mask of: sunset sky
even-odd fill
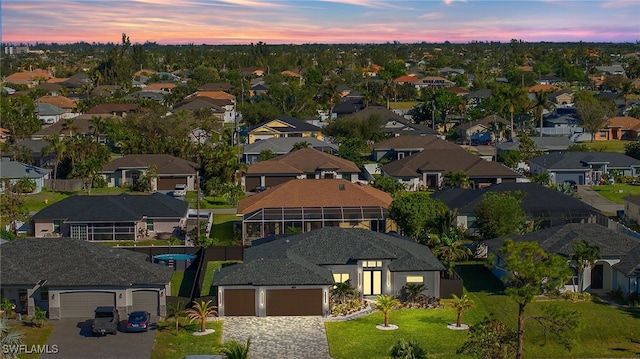
[[[86,0],[2,0],[2,42],[12,44],[43,42],[69,43],[82,41],[91,42],[120,42],[122,33],[127,33],[132,43],[156,42],[162,44],[243,44],[261,41],[270,44],[337,43],[432,42],[509,41],[516,38],[529,42],[545,41],[634,42],[640,40],[640,0],[533,0],[529,1],[457,0],[423,0],[401,1],[361,0],[278,0],[112,0],[108,1]]]

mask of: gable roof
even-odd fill
[[[109,162],[103,166],[103,172],[114,172],[119,169],[147,169],[150,164],[156,165],[158,174],[187,175],[194,175],[198,169],[198,165],[196,163],[166,154],[133,154],[131,155],[126,155]]]
[[[334,284],[330,270],[321,266],[336,264],[354,264],[358,260],[391,260],[389,267],[391,272],[428,271],[440,271],[445,269],[428,248],[407,238],[361,229],[348,229],[336,227],[324,227],[319,229],[293,236],[280,237],[245,250],[243,264],[224,268],[214,276],[214,285],[240,285],[244,284],[259,285],[326,284]]]
[[[490,128],[492,123],[496,122],[499,123],[503,123],[508,125],[511,123],[505,119],[500,116],[493,114],[495,115],[489,115],[475,121],[463,123],[457,126],[459,129],[466,130],[476,126],[481,125],[487,128]]]
[[[326,149],[330,149],[337,152],[338,148],[335,144],[329,143],[318,139],[314,137],[301,138],[295,137],[279,137],[275,138],[270,138],[258,141],[244,146],[243,150],[244,154],[258,154],[265,150],[270,150],[274,153],[281,154],[289,153],[297,142],[305,142],[310,143],[311,147],[322,151]]]
[[[306,122],[290,116],[285,115],[281,115],[275,119],[262,122],[249,128],[249,133],[259,128],[266,127],[271,129],[275,132],[284,133],[315,132],[321,132],[321,128]],[[278,122],[284,125],[276,127],[268,126],[274,121]]]
[[[235,87],[234,86],[228,83],[222,82],[218,82],[214,83],[206,83],[198,87],[197,91],[227,91],[231,90]]]
[[[302,148],[284,155],[264,161],[261,161],[248,166],[246,174],[265,174],[269,173],[273,174],[292,173],[298,174],[313,173],[321,169],[334,169],[338,172],[345,173],[359,173],[360,169],[352,162],[336,156],[319,151],[313,148]]]
[[[32,71],[28,71],[18,72],[14,73],[5,77],[4,80],[5,83],[26,84],[30,83],[34,80],[39,78],[46,80],[52,77],[48,71],[40,69],[36,69]]]
[[[611,128],[615,127],[623,129],[636,129],[640,128],[640,120],[629,116],[616,116],[608,119],[603,128]]]
[[[377,142],[371,146],[375,150],[399,150],[418,149],[422,150],[427,149],[451,149],[456,150],[460,149],[460,146],[434,136],[396,136],[385,140]]]
[[[74,101],[66,97],[62,96],[42,96],[35,101],[41,103],[46,103],[65,109],[76,109],[78,105]]]
[[[0,282],[4,285],[32,285],[46,279],[46,286],[120,286],[129,287],[135,285],[155,284],[160,285],[170,283],[173,272],[171,268],[147,262],[146,255],[127,250],[105,246],[100,244],[69,238],[26,238],[8,242],[2,245]]]
[[[368,206],[388,208],[392,201],[392,197],[387,193],[364,184],[350,182],[343,179],[293,179],[254,195],[248,197],[238,202],[237,214],[247,214],[263,208],[289,208],[312,207],[349,207]]]
[[[10,161],[3,158],[0,162],[0,178],[17,179],[24,178],[24,177],[32,179],[38,178],[42,178],[49,175],[51,170],[42,168],[19,162],[15,161]]]
[[[88,111],[87,110],[86,114],[102,114],[119,113],[121,112],[126,113],[135,112],[138,108],[138,104],[126,104],[110,103],[105,104],[100,104],[93,107]]]
[[[46,207],[32,216],[33,221],[60,220],[75,222],[124,222],[141,221],[144,217],[151,218],[182,218],[187,215],[189,206],[187,202],[157,192],[150,195],[130,195],[125,193],[118,195],[74,195]]]
[[[608,167],[615,168],[626,168],[634,166],[640,166],[640,161],[634,158],[621,153],[611,152],[568,152],[562,153],[556,152],[534,158],[528,161],[532,163],[547,169],[580,169],[589,170],[589,164],[596,164],[606,163]]]
[[[90,121],[95,117],[103,118],[113,116],[110,114],[84,114],[72,118],[73,122],[73,127],[75,127],[74,134],[89,134],[93,133],[95,127]],[[51,135],[68,135],[69,131],[66,126],[67,126],[66,120],[60,120],[50,126],[44,128],[32,134],[32,138],[43,137]]]
[[[489,240],[485,242],[489,247],[497,251],[504,243],[507,239],[511,239],[516,242],[531,241],[539,243],[541,247],[548,252],[565,256],[570,257],[573,252],[573,243],[585,240],[591,244],[600,247],[602,258],[618,258],[629,253],[631,250],[640,248],[640,240],[634,238],[603,226],[593,223],[569,223],[562,225],[548,228],[521,235],[517,235],[505,236]]]
[[[67,111],[63,109],[54,105],[47,103],[43,103],[37,102],[36,105],[36,112],[38,116],[60,116],[66,112]]]
[[[231,94],[227,93],[223,91],[197,91],[194,95],[194,96],[199,97],[208,97],[214,99],[220,99],[235,100],[235,96]]]

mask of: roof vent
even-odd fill
[[[346,187],[345,188],[345,184],[339,184],[339,189],[340,191],[344,191]]]

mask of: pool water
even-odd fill
[[[158,255],[154,256],[154,259],[159,260],[165,261],[172,260],[192,260],[196,258],[198,256],[191,254],[160,254],[162,255]]]

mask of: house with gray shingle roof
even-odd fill
[[[187,190],[191,191],[195,189],[195,180],[197,172],[199,166],[196,163],[166,154],[132,154],[115,159],[104,165],[101,173],[105,179],[109,187],[116,187],[131,186],[135,185],[139,178],[145,175],[150,168],[155,167],[156,176],[151,179],[151,186],[152,190],[166,191],[173,190],[177,184],[183,184],[187,186]]]
[[[251,144],[257,141],[270,138],[279,137],[296,137],[300,138],[315,137],[316,139],[323,140],[322,129],[314,125],[293,117],[285,115],[281,115],[275,119],[263,122],[253,126],[248,129],[248,143]]]
[[[125,193],[118,195],[74,195],[46,207],[32,216],[34,237],[68,237],[90,241],[95,240],[105,241],[114,240],[135,240],[141,237],[151,237],[165,233],[179,236],[181,231],[185,228],[189,206],[187,202],[157,192],[150,195],[130,195]]]
[[[441,297],[441,274],[447,270],[426,246],[421,245],[408,238],[354,228],[325,227],[301,234],[275,238],[245,250],[243,263],[223,268],[215,273],[212,285],[218,286],[218,308],[220,316],[322,315],[327,316],[330,310],[329,299],[331,289],[335,284],[349,280],[358,293],[366,298],[386,294],[397,296],[407,283],[423,283],[427,289],[422,293],[428,296]]]
[[[260,155],[263,151],[270,151],[277,155],[283,155],[291,152],[295,144],[301,142],[306,142],[313,148],[319,151],[335,155],[338,151],[338,146],[312,137],[303,139],[292,137],[284,137],[282,138],[272,138],[258,141],[243,147],[243,161],[248,164],[252,164],[258,162]]]
[[[569,261],[574,251],[573,244],[583,240],[600,248],[600,258],[590,267],[585,269],[583,275],[583,288],[577,288],[578,282],[577,273],[571,283],[566,284],[565,289],[571,291],[577,289],[585,290],[594,293],[605,293],[620,290],[626,295],[639,292],[638,285],[640,278],[640,240],[600,225],[593,223],[571,223],[549,228],[525,234],[500,237],[485,242],[491,252],[498,254],[499,250],[507,239],[511,239],[516,242],[529,241],[537,242],[546,252],[563,256]],[[504,272],[495,267],[492,271],[499,278],[503,276]]]
[[[537,175],[543,173],[548,173],[552,183],[556,184],[568,181],[573,181],[579,185],[589,185],[602,183],[604,174],[610,175],[613,171],[617,171],[621,176],[637,176],[640,172],[640,160],[628,156],[621,153],[611,152],[566,152],[564,153],[556,152],[534,158],[529,161],[531,175]]]
[[[5,191],[5,186],[4,179],[8,180],[10,185],[12,186],[22,179],[26,178],[34,182],[36,186],[33,193],[39,193],[45,185],[45,180],[50,178],[50,170],[30,165],[15,161],[12,161],[8,158],[3,157],[0,163],[0,177],[3,181],[0,181],[0,191]]]
[[[166,315],[166,296],[171,292],[170,284],[173,271],[168,267],[149,262],[145,254],[69,238],[24,238],[2,244],[0,280],[2,284],[2,298],[6,298],[15,303],[17,312],[33,316],[36,306],[47,311],[49,319],[76,318],[88,319],[93,317],[95,308],[99,306],[115,306],[122,316],[133,311],[142,310],[150,312],[154,318]]]

